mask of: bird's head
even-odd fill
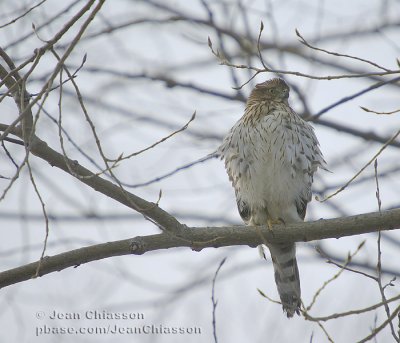
[[[250,94],[248,103],[263,101],[268,101],[287,102],[289,95],[289,88],[285,81],[279,78],[268,80],[262,83],[257,84]]]

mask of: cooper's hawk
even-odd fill
[[[325,163],[312,127],[291,109],[288,103],[289,87],[282,79],[273,79],[256,85],[248,99],[244,115],[232,128],[216,152],[224,160],[226,169],[235,191],[239,213],[247,225],[271,225],[278,222],[289,223],[302,222],[305,216],[307,204],[311,199],[311,188],[314,173],[319,166],[325,169]],[[301,302],[299,273],[296,260],[294,243],[284,243],[282,244],[268,244],[275,272],[275,279],[283,308],[289,318],[295,313],[299,314]]]

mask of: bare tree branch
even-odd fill
[[[216,326],[216,310],[218,302],[215,298],[215,287],[216,279],[221,268],[227,259],[225,257],[220,263],[216,271],[212,281],[212,294],[211,298],[212,302],[212,323],[213,331],[214,343],[218,343],[217,333]]]
[[[369,213],[341,218],[322,220],[311,222],[274,226],[272,230],[266,227],[239,226],[235,227],[186,227],[182,229],[179,236],[171,234],[167,231],[159,234],[138,237],[95,245],[74,250],[50,257],[44,257],[41,262],[40,276],[89,262],[106,258],[131,254],[140,255],[150,251],[182,247],[188,247],[196,251],[209,247],[217,248],[227,246],[245,245],[254,247],[264,242],[277,243],[292,241],[308,241],[331,238],[337,238],[384,230],[392,230],[400,227],[400,209]],[[38,262],[34,262],[23,266],[0,273],[0,288],[31,279],[36,273]],[[98,180],[95,184],[98,191],[107,191],[112,188]],[[165,211],[161,216],[169,216]]]
[[[160,208],[157,204],[149,202],[137,196],[122,189],[118,186],[108,181],[103,179],[82,166],[76,161],[70,159],[50,148],[46,143],[33,135],[30,148],[31,153],[47,161],[50,165],[61,169],[75,177],[95,190],[145,215],[155,221],[160,227],[177,232],[182,229],[182,225],[172,216]],[[11,131],[17,136],[22,137],[22,133],[19,127]],[[0,124],[0,131],[6,130],[9,125]]]

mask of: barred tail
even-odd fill
[[[275,279],[283,308],[286,313],[288,318],[292,317],[295,313],[300,314],[301,297],[299,273],[295,253],[296,251],[295,244],[275,244],[270,246],[269,247],[270,251],[275,273]]]

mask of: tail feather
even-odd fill
[[[293,316],[295,313],[300,314],[301,297],[300,281],[298,268],[295,253],[296,253],[295,244],[283,244],[281,245],[275,244],[269,246],[270,251],[275,273],[275,280],[283,308],[289,318]]]

